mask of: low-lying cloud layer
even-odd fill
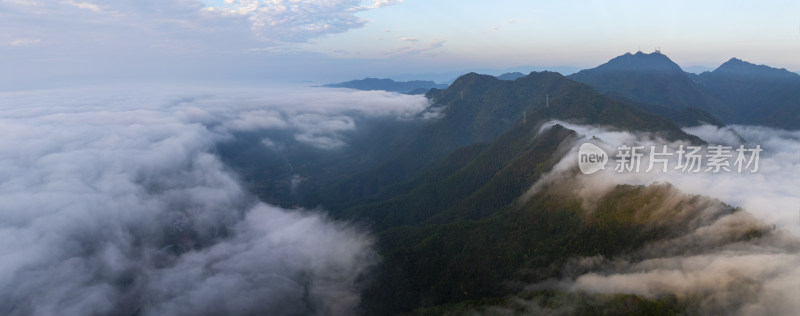
[[[594,174],[581,177],[582,181],[592,181],[598,186],[607,186],[617,184],[632,184],[671,183],[684,192],[709,196],[734,206],[741,207],[754,214],[758,218],[800,236],[800,198],[795,191],[800,185],[800,131],[788,131],[752,126],[733,126],[721,129],[713,126],[704,126],[685,129],[688,133],[696,135],[709,143],[701,146],[704,150],[710,146],[723,145],[733,147],[733,157],[729,160],[731,171],[707,172],[692,172],[674,168],[677,164],[677,154],[671,156],[667,173],[661,172],[661,164],[654,164],[655,168],[649,172],[645,172],[650,161],[647,153],[652,145],[660,152],[664,144],[668,145],[668,151],[675,153],[681,145],[688,146],[693,145],[684,141],[668,142],[649,135],[615,131],[597,127],[575,125],[562,122],[558,122],[584,136],[583,142],[595,136],[610,155],[606,169]],[[645,154],[642,159],[640,172],[615,172],[616,161],[614,156],[621,145],[633,146],[640,145],[645,147]],[[757,145],[764,150],[760,152],[757,172],[753,173],[751,168],[740,173],[732,166],[737,154],[735,150],[740,145],[754,149]],[[554,173],[562,172],[577,165],[577,147],[555,168]],[[702,169],[707,169],[705,163]]]
[[[0,95],[0,220],[0,314],[22,315],[153,314],[179,315],[198,314],[347,314],[358,304],[359,280],[376,260],[370,236],[363,230],[310,211],[280,209],[257,201],[239,185],[238,179],[211,153],[216,143],[230,138],[233,131],[278,128],[293,132],[299,141],[323,148],[347,145],[338,132],[354,128],[351,115],[407,116],[419,111],[427,104],[423,98],[386,93],[320,89],[289,90],[221,89],[173,89],[145,87],[138,89],[124,88],[11,92]]]
[[[670,183],[684,193],[676,191],[660,202],[664,206],[652,220],[659,225],[694,214],[695,219],[674,229],[672,237],[645,245],[642,249],[616,258],[587,258],[577,261],[571,270],[582,271],[556,283],[538,284],[532,288],[553,287],[571,291],[611,293],[631,293],[653,298],[671,296],[683,299],[700,313],[754,315],[772,314],[785,315],[796,314],[800,307],[796,298],[800,293],[800,245],[797,238],[800,234],[799,203],[795,190],[800,186],[800,133],[758,127],[738,126],[722,129],[708,126],[686,129],[713,145],[720,144],[738,146],[743,138],[748,149],[760,144],[762,149],[758,172],[720,172],[691,173],[671,168],[665,173],[655,170],[645,173],[648,160],[644,156],[642,172],[615,172],[615,155],[620,145],[669,145],[673,152],[681,145],[688,146],[685,142],[669,143],[649,135],[615,131],[598,127],[574,125],[562,122],[551,122],[542,128],[558,123],[576,131],[584,138],[576,142],[575,147],[551,172],[531,188],[530,194],[564,181],[570,181],[569,189],[583,199],[586,210],[591,212],[596,201],[618,184],[644,185]],[[578,147],[588,140],[605,148],[610,155],[606,170],[586,176],[577,171]],[[720,201],[693,199],[686,193],[705,195]],[[722,203],[744,208],[745,212],[729,212]]]

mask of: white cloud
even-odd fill
[[[759,144],[764,150],[760,155],[759,172],[708,172],[698,173],[684,172],[672,168],[666,173],[652,171],[645,173],[649,159],[646,155],[642,161],[642,173],[618,173],[614,171],[615,163],[613,156],[621,144],[640,144],[648,148],[652,145],[670,144],[671,152],[675,152],[679,145],[690,145],[684,142],[670,143],[652,136],[616,131],[597,127],[583,126],[560,122],[568,128],[573,129],[588,139],[594,135],[607,144],[607,150],[612,156],[606,169],[586,179],[594,179],[599,183],[647,184],[662,182],[671,183],[682,191],[714,197],[732,205],[742,207],[754,214],[760,219],[788,230],[800,237],[800,200],[792,190],[800,186],[800,131],[782,131],[763,127],[743,126],[733,126],[721,129],[709,126],[686,129],[688,133],[693,133],[706,140],[712,145],[718,144],[739,146],[739,142],[731,130],[746,139],[746,148],[753,148]],[[577,164],[577,153],[575,150],[570,157],[562,160],[558,168],[567,169]],[[670,164],[674,167],[677,156],[673,155]]]
[[[67,315],[106,314],[183,315],[212,314],[351,314],[358,301],[359,279],[376,260],[370,235],[361,230],[310,211],[281,209],[259,202],[247,192],[213,152],[214,145],[232,137],[232,131],[266,128],[286,129],[322,148],[344,140],[336,133],[353,129],[352,115],[404,115],[425,106],[422,97],[383,93],[366,93],[335,89],[170,88],[150,86],[57,90],[0,92],[0,215],[0,306],[0,315],[52,314]]]
[[[227,6],[207,8],[211,12],[220,12],[227,15],[239,15],[248,17],[252,25],[252,30],[262,39],[273,42],[303,42],[309,39],[324,35],[344,32],[350,29],[362,27],[367,21],[356,16],[355,12],[380,8],[400,3],[402,0],[377,0],[368,6],[362,6],[359,0],[308,1],[274,0],[270,1],[248,0],[231,0],[226,2]]]
[[[369,6],[372,8],[379,8],[393,5],[398,4],[403,2],[403,0],[374,0],[374,2]]]
[[[94,4],[86,2],[66,1],[64,3],[74,6],[78,8],[87,9],[95,12],[99,12],[101,11],[100,7]]]
[[[404,56],[412,56],[427,52],[435,51],[437,49],[443,47],[447,40],[436,39],[425,43],[419,43],[416,40],[412,41],[405,41],[410,43],[409,44],[397,47],[394,48],[386,52],[387,55],[395,57]]]
[[[240,116],[226,123],[226,126],[233,130],[246,131],[264,129],[282,129],[288,127],[288,123],[285,122],[280,112],[272,110],[255,110],[240,113]]]
[[[62,0],[17,1],[0,0],[0,19],[6,32],[0,32],[0,41],[18,46],[33,43],[26,39],[37,39],[46,44],[33,46],[23,54],[5,45],[0,46],[0,53],[5,56],[0,67],[21,74],[14,82],[26,77],[33,82],[54,77],[96,76],[105,81],[127,76],[147,76],[158,78],[168,74],[204,73],[212,77],[215,72],[206,70],[228,71],[227,67],[238,67],[236,75],[279,62],[263,56],[280,56],[284,59],[300,59],[295,52],[281,48],[295,47],[312,39],[361,27],[368,22],[357,14],[397,2],[381,1],[362,7],[361,1],[347,0],[323,1],[297,1],[283,0],[267,1],[249,0],[233,1],[211,8],[199,0],[160,1],[156,0]]]
[[[322,149],[340,148],[346,144],[343,133],[356,130],[354,116],[388,116],[409,118],[425,109],[429,104],[425,97],[400,94],[382,91],[355,91],[347,89],[313,88],[286,88],[282,89],[262,89],[260,95],[249,94],[239,96],[233,101],[227,98],[217,99],[212,97],[193,101],[194,109],[219,121],[215,129],[223,133],[262,130],[283,130],[293,132],[296,140]],[[237,107],[232,110],[228,107],[231,102],[237,102]]]
[[[748,149],[759,144],[763,149],[758,173],[718,172],[694,173],[671,170],[666,173],[659,172],[619,173],[614,171],[616,150],[621,144],[646,146],[668,144],[673,150],[686,142],[668,142],[645,133],[632,133],[593,126],[584,126],[555,121],[542,128],[558,123],[580,134],[574,148],[553,169],[530,189],[529,194],[571,178],[570,189],[581,198],[588,211],[592,211],[596,201],[618,184],[649,185],[669,182],[675,188],[666,199],[659,201],[660,208],[651,215],[660,225],[681,219],[687,214],[697,213],[690,222],[679,225],[662,240],[643,245],[640,249],[611,258],[586,258],[576,261],[573,271],[582,271],[557,282],[556,287],[563,290],[608,293],[630,293],[652,298],[674,295],[700,308],[700,313],[738,315],[793,315],[800,307],[796,298],[800,293],[800,242],[800,202],[795,191],[800,185],[800,132],[776,130],[762,127],[738,126],[723,129],[708,126],[686,129],[713,144],[740,144],[737,134],[746,140]],[[577,173],[577,148],[593,137],[612,155],[606,169],[590,176]],[[752,231],[765,232],[762,238],[745,239],[741,237]],[[729,212],[722,202],[743,208],[746,212]],[[686,194],[705,195],[713,199],[693,199]],[[532,288],[553,287],[551,283],[533,285]],[[646,168],[648,158],[641,161]]]
[[[10,42],[9,45],[14,46],[21,46],[32,45],[37,44],[41,42],[41,39],[17,39]]]

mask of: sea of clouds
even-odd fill
[[[114,86],[86,88],[0,92],[0,303],[0,315],[76,315],[109,314],[121,315],[282,314],[350,314],[357,305],[364,275],[377,261],[370,233],[351,224],[333,221],[317,211],[283,209],[260,202],[244,189],[238,178],[212,153],[216,143],[229,140],[235,132],[277,128],[292,133],[297,141],[323,149],[347,147],[343,132],[355,130],[353,115],[409,117],[429,105],[423,97],[386,93],[317,88],[175,87],[147,86],[129,87]]]

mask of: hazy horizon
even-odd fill
[[[368,77],[388,77],[402,79],[452,80],[452,74],[478,70],[592,68],[626,52],[660,50],[689,72],[712,69],[733,57],[756,63],[797,72],[800,66],[795,57],[800,53],[800,4],[788,1],[773,1],[757,3],[712,1],[700,3],[683,1],[654,4],[625,1],[536,3],[509,1],[465,5],[456,1],[342,0],[323,2],[308,1],[208,0],[154,1],[60,1],[4,0],[0,2],[0,52],[5,57],[0,64],[7,71],[0,84],[8,88],[70,83],[126,82],[247,81],[263,82],[320,83]]]

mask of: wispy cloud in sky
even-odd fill
[[[0,33],[0,53],[6,57],[0,63],[21,76],[14,80],[21,81],[28,75],[47,80],[56,77],[79,77],[89,75],[110,80],[137,72],[143,77],[160,77],[199,70],[204,68],[229,69],[233,72],[255,66],[263,67],[277,61],[262,56],[280,56],[284,60],[297,58],[289,46],[323,36],[362,27],[368,22],[359,13],[399,3],[399,1],[378,1],[366,3],[356,0],[316,1],[220,1],[216,3],[206,3],[196,0],[163,1],[147,0],[71,0],[67,1],[47,0],[36,1],[0,0],[0,19],[3,23]],[[214,72],[204,71],[212,77]]]
[[[58,39],[78,39],[91,40],[94,45],[105,46],[118,45],[122,42],[134,40],[147,40],[150,45],[166,40],[175,41],[207,42],[205,49],[214,47],[218,50],[224,49],[218,40],[222,37],[233,37],[245,42],[227,49],[258,44],[257,39],[274,44],[286,42],[301,42],[324,35],[338,33],[363,26],[367,21],[355,13],[399,3],[400,1],[381,0],[365,6],[357,0],[313,1],[284,1],[237,0],[221,2],[217,5],[208,5],[198,0],[162,1],[132,1],[128,0],[116,1],[101,0],[65,1],[44,0],[39,1],[2,0],[0,4],[1,14],[7,28],[47,37],[55,44]],[[113,32],[125,32],[112,36],[102,36]]]
[[[32,45],[41,42],[41,39],[16,39],[9,42],[9,45],[14,46]]]
[[[392,5],[402,2],[397,0],[378,0],[368,5],[363,5],[360,0],[310,1],[287,1],[231,0],[226,2],[224,6],[211,6],[206,9],[211,12],[219,12],[225,15],[234,15],[245,16],[252,24],[252,29],[261,39],[272,42],[300,42],[327,34],[341,33],[353,28],[360,28],[368,21],[355,15],[358,12]]]
[[[476,69],[517,67],[521,65],[590,67],[638,47],[662,47],[664,52],[683,66],[700,65],[714,67],[734,56],[756,63],[799,70],[795,57],[800,47],[798,40],[797,2],[778,0],[732,6],[714,2],[681,1],[632,3],[621,0],[582,3],[501,1],[496,2],[365,0],[298,1],[286,0],[0,0],[0,67],[16,75],[0,77],[0,86],[35,85],[57,80],[64,83],[108,81],[126,78],[139,80],[234,77],[308,80],[318,80],[325,75],[336,76],[337,80],[373,75],[467,71]],[[398,46],[390,41],[380,41],[386,30],[418,41],[418,47]],[[419,54],[437,47],[436,54]],[[393,62],[399,57],[404,58],[402,63]]]
[[[415,39],[404,38],[400,38],[401,41],[407,42],[407,44],[393,48],[386,52],[386,55],[394,57],[407,57],[417,55],[423,53],[432,51],[440,48],[444,46],[447,40],[434,40],[427,42],[423,43],[419,43],[419,40]]]

